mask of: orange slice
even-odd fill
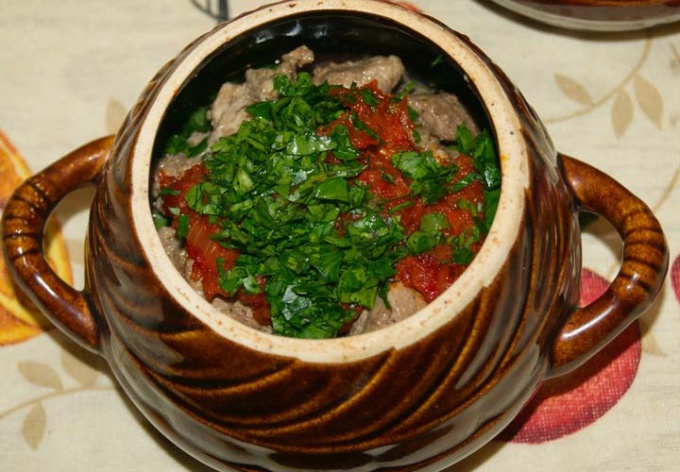
[[[13,282],[7,269],[4,258],[0,258],[0,346],[22,342],[43,332],[50,324],[16,287]],[[31,175],[31,171],[22,157],[0,129],[0,213],[13,192],[25,179]],[[68,283],[72,283],[72,273],[67,248],[57,221],[53,218],[49,221],[45,240],[46,250],[48,261],[57,274]]]

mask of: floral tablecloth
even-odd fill
[[[609,173],[648,203],[662,222],[671,248],[671,271],[661,296],[651,310],[592,361],[573,374],[547,383],[517,421],[494,441],[450,471],[678,471],[680,443],[680,24],[649,31],[611,35],[562,32],[522,20],[482,1],[464,0],[411,1],[412,5],[467,34],[505,70],[544,119],[557,147]],[[195,6],[202,5],[217,13],[217,2],[182,0],[64,0],[60,1],[2,0],[0,24],[0,207],[22,178],[83,143],[116,130],[126,112],[155,71],[191,39],[214,26],[215,20]],[[81,472],[208,471],[154,431],[117,388],[103,360],[77,349],[17,297],[2,266],[0,278],[0,471]],[[56,270],[79,287],[83,282],[82,244],[91,191],[85,190],[74,193],[59,209],[49,251]],[[620,241],[605,223],[595,221],[584,232],[583,302],[596,297],[617,271]],[[231,16],[265,3],[260,1],[233,0],[228,3]]]

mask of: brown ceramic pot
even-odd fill
[[[221,25],[189,46],[151,81],[115,138],[101,139],[76,150],[24,183],[4,208],[4,252],[15,279],[48,316],[81,345],[105,357],[120,383],[147,418],[172,440],[204,462],[222,470],[257,471],[325,470],[388,471],[441,470],[482,446],[508,424],[545,378],[569,371],[593,355],[647,308],[661,287],[667,268],[667,250],[662,230],[647,206],[612,179],[584,163],[557,153],[533,110],[501,71],[465,37],[434,20],[391,4],[372,0],[325,0],[290,2],[266,7]],[[248,66],[262,66],[302,43],[322,53],[396,53],[412,71],[420,71],[439,87],[460,93],[493,131],[502,166],[502,190],[499,209],[485,245],[460,279],[445,293],[411,318],[376,332],[332,340],[300,340],[262,334],[218,313],[186,283],[167,258],[153,224],[149,204],[149,179],[154,147],[176,117],[225,79],[236,77]],[[77,187],[96,184],[86,244],[86,287],[80,292],[59,279],[46,263],[42,245],[44,222],[57,203]],[[579,212],[591,210],[610,221],[625,241],[622,268],[606,293],[586,308],[577,308],[581,262]]]
[[[536,20],[552,25],[571,29],[609,32],[637,30],[680,21],[680,0],[492,0],[495,2],[515,12]]]

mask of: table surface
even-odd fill
[[[558,150],[592,164],[617,179],[652,207],[666,232],[674,265],[660,298],[647,313],[595,359],[574,374],[547,384],[512,427],[472,457],[448,470],[455,471],[657,471],[676,470],[680,440],[680,25],[672,25],[649,31],[613,35],[573,33],[542,27],[477,0],[423,0],[410,3],[467,35],[493,58],[519,87],[542,118]],[[4,202],[14,186],[31,171],[37,171],[79,145],[115,131],[150,77],[187,42],[211,28],[216,21],[196,8],[190,0],[118,0],[112,3],[94,0],[3,0],[0,18],[0,203]],[[103,360],[75,348],[42,318],[16,303],[4,272],[0,274],[0,471],[61,471],[208,471],[177,449],[150,427],[116,386]],[[51,248],[61,272],[78,286],[83,286],[83,238],[91,192],[85,189],[70,196],[57,213],[62,228]],[[584,230],[583,301],[593,298],[617,272],[621,244],[605,222],[596,221]],[[260,1],[229,1],[232,16],[264,3]]]

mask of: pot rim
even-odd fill
[[[131,208],[133,224],[137,239],[144,242],[141,249],[155,269],[155,274],[170,296],[185,309],[224,338],[254,350],[280,356],[291,357],[307,362],[328,363],[352,362],[368,358],[392,349],[401,349],[422,339],[450,321],[473,300],[482,288],[491,284],[507,258],[519,233],[525,204],[524,193],[529,181],[527,149],[521,138],[519,119],[495,72],[477,50],[438,21],[411,11],[403,7],[378,0],[321,0],[317,1],[288,1],[265,6],[253,12],[238,17],[216,28],[196,42],[162,84],[142,124],[132,151],[131,172]],[[322,340],[296,339],[261,332],[247,326],[218,311],[189,285],[167,256],[154,226],[149,205],[149,183],[154,142],[163,118],[177,92],[197,68],[220,46],[269,22],[326,10],[333,10],[379,17],[419,32],[448,54],[461,67],[483,103],[496,139],[502,174],[501,196],[496,216],[486,240],[480,251],[458,280],[441,295],[423,309],[404,320],[373,332],[340,338]]]

